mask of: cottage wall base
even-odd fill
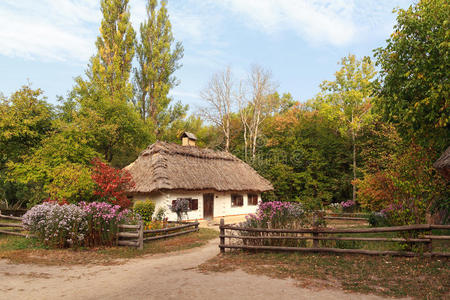
[[[173,199],[181,198],[187,198],[198,199],[198,209],[193,211],[189,211],[187,218],[189,220],[199,220],[204,219],[203,212],[203,192],[188,191],[190,192],[166,192],[168,193],[159,192],[148,194],[139,194],[133,195],[133,200],[137,201],[149,199],[155,203],[155,214],[161,206],[166,210],[165,214],[169,221],[177,221],[177,215],[169,209]],[[214,192],[214,214],[213,218],[228,216],[246,215],[252,213],[256,213],[257,205],[248,205],[248,193],[244,192],[239,193],[223,192]],[[243,206],[231,206],[231,194],[238,194],[243,195]],[[261,200],[260,193],[258,195],[258,204]]]

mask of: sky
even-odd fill
[[[373,56],[373,49],[383,46],[391,33],[396,17],[392,10],[397,7],[406,8],[414,1],[396,0],[326,0],[322,1],[290,0],[168,0],[168,9],[175,39],[182,42],[184,50],[183,66],[175,74],[180,83],[170,93],[174,99],[190,106],[191,113],[203,105],[199,95],[213,74],[230,66],[237,80],[245,79],[252,64],[257,64],[271,71],[280,93],[291,93],[294,99],[301,102],[308,100],[319,92],[319,84],[325,80],[332,80],[341,58],[351,53],[359,56]],[[30,81],[33,88],[41,88],[50,103],[56,103],[57,96],[66,96],[73,86],[75,77],[83,75],[90,57],[96,53],[95,43],[101,19],[98,0],[1,0],[0,8],[0,92],[7,96]],[[146,16],[146,0],[129,0],[131,20],[136,30]]]

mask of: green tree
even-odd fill
[[[8,177],[7,166],[12,163],[19,163],[23,161],[25,155],[33,151],[33,149],[38,148],[53,129],[52,121],[54,117],[53,107],[46,102],[41,89],[33,89],[28,85],[26,85],[11,95],[9,99],[4,97],[0,98],[0,200],[7,206],[19,206],[23,203],[25,195],[29,190],[26,186],[15,181]]]
[[[134,50],[135,33],[130,21],[130,15],[128,5],[128,0],[101,0],[101,10],[103,17],[100,28],[100,36],[97,37],[96,45],[98,52],[91,60],[88,76],[92,82],[95,82],[98,88],[104,91],[108,98],[112,101],[118,99],[122,101],[132,100],[132,86],[129,80],[135,48]]]
[[[341,60],[341,69],[335,73],[335,81],[324,81],[321,85],[322,92],[310,104],[330,120],[336,123],[338,129],[341,134],[349,136],[351,140],[352,148],[353,172],[353,180],[357,180],[357,140],[362,128],[372,120],[371,107],[371,101],[374,88],[373,80],[376,74],[375,68],[369,57],[365,57],[361,60],[356,59],[355,55],[349,55]],[[356,201],[356,186],[353,184],[353,200]]]
[[[172,33],[172,29],[167,10],[167,1],[161,1],[159,9],[157,9],[158,4],[158,0],[149,0],[147,4],[147,20],[140,25],[140,40],[136,48],[138,67],[134,69],[135,81],[135,95],[133,102],[138,109],[142,119],[146,122],[152,122],[154,126],[155,134],[160,135],[163,130],[167,127],[174,118],[180,116],[180,111],[183,115],[188,108],[178,104],[169,109],[169,106],[172,99],[168,96],[170,89],[177,85],[177,81],[174,72],[181,67],[180,60],[183,56],[183,48],[181,42],[174,43],[174,39]]]
[[[449,76],[450,62],[450,41],[450,3],[445,0],[422,0],[406,9],[398,9],[397,22],[386,46],[375,50],[377,65],[381,67],[379,97],[376,102],[376,106],[386,120],[396,124],[403,136],[421,143],[426,146],[434,146],[438,152],[442,152],[448,145],[450,138],[449,122],[450,118],[450,80]]]

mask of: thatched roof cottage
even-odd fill
[[[183,133],[182,138],[182,145],[158,141],[145,149],[133,163],[125,167],[131,174],[135,183],[135,187],[129,191],[129,196],[135,200],[151,199],[156,203],[156,212],[159,207],[164,207],[169,220],[176,220],[176,215],[169,210],[169,205],[178,198],[188,198],[190,203],[190,210],[188,214],[188,219],[210,219],[217,217],[254,213],[261,198],[261,193],[266,191],[273,190],[271,183],[262,177],[251,167],[230,153],[195,147],[196,136],[191,133]]]
[[[441,156],[433,165],[446,179],[450,181],[450,145]]]

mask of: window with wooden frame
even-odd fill
[[[243,206],[243,195],[236,194],[232,194],[231,197],[231,206],[234,207],[238,207]]]
[[[248,205],[258,205],[258,195],[256,194],[250,194],[246,195],[248,196]]]

